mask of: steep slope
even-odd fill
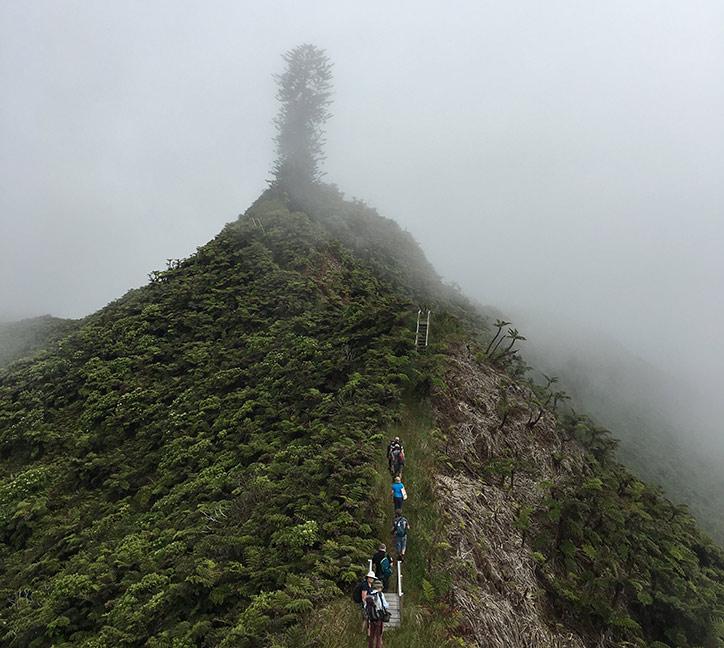
[[[268,634],[283,630],[311,607],[310,597],[337,591],[335,585],[358,577],[351,567],[365,561],[371,524],[377,514],[368,503],[366,484],[375,479],[369,463],[382,429],[395,415],[397,395],[409,372],[412,347],[409,324],[414,293],[400,281],[412,271],[421,275],[430,270],[354,254],[322,223],[268,195],[192,257],[154,275],[152,284],[134,291],[84,321],[79,329],[34,360],[17,363],[0,376],[0,528],[1,600],[11,602],[0,612],[0,643],[20,645],[258,645]],[[349,218],[373,218],[363,206],[339,202],[338,231]],[[398,249],[414,245],[409,237],[396,230]]]
[[[457,582],[453,594],[456,606],[466,611],[466,634],[479,645],[503,648],[510,645],[579,648],[589,644],[568,629],[551,627],[543,589],[536,576],[536,561],[526,544],[529,515],[541,506],[547,490],[556,484],[567,470],[580,469],[584,461],[582,449],[575,444],[567,444],[556,432],[551,415],[546,416],[531,430],[526,423],[523,388],[478,361],[467,348],[455,347],[450,354],[443,383],[435,392],[434,400],[438,423],[445,440],[443,456],[448,469],[437,476],[437,487],[441,498],[448,502],[449,540],[455,549]],[[504,392],[507,402],[516,403],[516,412],[502,424],[499,404]]]
[[[452,596],[455,607],[466,611],[463,632],[474,645],[499,648],[508,646],[559,647],[673,646],[719,646],[722,640],[722,606],[724,602],[724,555],[698,528],[690,516],[637,479],[613,459],[614,442],[587,418],[567,414],[559,419],[553,411],[546,411],[532,387],[513,380],[468,345],[453,344],[449,349],[442,379],[433,393],[434,411],[444,439],[440,462],[446,467],[437,478],[438,498],[448,503],[446,528],[456,555]]]
[[[16,360],[30,355],[42,349],[52,342],[70,331],[77,324],[72,320],[62,319],[49,316],[44,316],[22,320],[17,322],[0,323],[0,369]]]
[[[618,457],[641,477],[662,487],[670,498],[687,505],[701,525],[720,542],[724,542],[724,452],[706,439],[712,436],[719,419],[710,414],[711,408],[698,393],[698,386],[675,376],[670,376],[636,356],[632,351],[597,333],[582,332],[580,338],[568,333],[563,342],[550,331],[545,338],[538,333],[526,346],[526,358],[538,368],[551,375],[560,376],[562,387],[571,395],[574,409],[589,412],[600,423],[610,429],[620,442]]]
[[[322,188],[298,201],[271,191],[194,255],[152,275],[151,283],[110,304],[33,358],[16,362],[0,374],[0,644],[27,646],[275,646],[351,645],[362,637],[340,633],[328,611],[342,611],[357,634],[359,618],[344,590],[357,579],[375,543],[385,536],[390,510],[385,498],[384,440],[395,429],[408,430],[410,457],[419,464],[411,483],[416,547],[410,550],[410,597],[417,620],[389,639],[390,648],[454,645],[504,646],[710,646],[722,601],[722,558],[690,520],[610,460],[609,443],[586,419],[558,420],[555,412],[545,410],[533,428],[526,423],[536,408],[531,385],[493,365],[477,345],[486,326],[471,306],[443,286],[410,236],[360,202],[346,203],[333,188]],[[434,342],[426,353],[415,353],[412,330],[419,303],[434,310]],[[428,430],[428,412],[440,430]]]

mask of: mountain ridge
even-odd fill
[[[48,315],[44,315],[5,323],[0,322],[0,368],[6,366],[12,362],[30,356],[39,351],[69,331],[76,324],[77,320],[59,318]]]
[[[585,418],[564,419],[540,404],[546,396],[521,380],[518,364],[504,365],[484,353],[487,330],[484,318],[459,294],[443,285],[410,235],[360,202],[346,202],[334,187],[319,187],[295,200],[271,188],[213,240],[91,316],[36,357],[0,370],[0,557],[4,570],[0,593],[9,604],[0,610],[0,639],[24,646],[305,646],[298,630],[320,605],[330,605],[354,582],[385,529],[384,503],[370,490],[382,480],[378,457],[387,431],[401,418],[404,399],[462,402],[481,424],[468,454],[456,421],[439,413],[439,430],[424,439],[443,476],[478,480],[478,487],[505,499],[510,541],[519,540],[542,602],[531,608],[542,633],[579,632],[585,646],[627,641],[636,646],[715,646],[716,608],[722,603],[720,552],[682,517],[671,537],[656,538],[645,517],[671,509],[610,459],[611,440]],[[519,501],[515,484],[533,470],[507,451],[502,426],[535,437],[530,421],[539,407],[542,436],[563,439],[585,459],[584,491],[574,471],[556,487]],[[449,552],[457,540],[425,544],[439,553],[426,580],[412,579],[425,595],[409,592],[424,611],[461,608],[445,570],[464,586],[466,565]],[[468,631],[480,618],[517,646],[522,635],[511,635],[484,604],[465,611],[469,619],[448,630],[447,643],[486,645]],[[460,348],[483,375],[496,376],[479,394],[448,373]],[[577,515],[596,503],[629,508],[602,520],[598,538],[582,535]],[[415,352],[413,320],[420,305],[433,309],[432,344],[426,353]],[[633,548],[623,526],[639,515],[651,546]],[[679,570],[647,560],[669,543],[682,562]],[[566,456],[551,450],[543,460],[566,478]],[[623,542],[636,573],[621,555],[605,552],[608,538]],[[591,581],[587,598],[573,597],[576,586]],[[669,615],[661,628],[650,622],[652,613]],[[707,595],[697,606],[692,601],[692,587]],[[390,645],[406,646],[404,631]],[[465,542],[481,543],[476,533]]]

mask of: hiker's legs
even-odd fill
[[[368,648],[382,648],[383,621],[375,621],[370,623],[370,633],[368,637]]]
[[[376,648],[377,639],[375,633],[375,626],[376,622],[369,622],[368,629],[368,648]]]
[[[390,576],[383,576],[381,580],[382,580],[383,584],[383,591],[388,591],[388,587]]]
[[[395,510],[401,510],[403,505],[404,499],[401,497],[393,497],[394,506]]]
[[[396,537],[395,541],[396,549],[398,556],[398,560],[403,561],[406,549],[406,544],[407,536],[403,537]]]

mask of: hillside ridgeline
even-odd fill
[[[357,565],[365,563],[375,512],[365,493],[375,474],[369,463],[383,428],[393,419],[400,388],[407,381],[413,347],[408,328],[413,294],[402,282],[412,270],[409,259],[380,264],[378,250],[357,254],[324,226],[324,219],[289,209],[285,201],[267,194],[244,215],[191,257],[153,275],[153,281],[87,318],[74,332],[31,361],[17,362],[0,375],[0,560],[2,564],[0,642],[24,646],[260,645],[264,637],[283,632],[312,607],[311,597],[329,596],[357,577]],[[359,246],[366,243],[354,230],[375,216],[362,206],[339,202],[337,230],[348,228]],[[413,245],[409,236],[395,230],[398,257]]]
[[[360,202],[347,202],[332,188],[321,188],[298,201],[271,190],[197,253],[152,275],[151,282],[97,312],[32,359],[17,361],[0,373],[0,600],[0,643],[20,646],[295,647],[327,645],[304,628],[326,605],[351,607],[347,593],[390,522],[384,498],[383,440],[403,420],[406,400],[433,414],[439,431],[413,434],[409,454],[426,467],[415,480],[425,497],[414,504],[411,595],[421,618],[451,618],[436,645],[521,646],[715,646],[724,572],[720,551],[698,531],[693,521],[609,459],[609,440],[584,418],[567,419],[547,410],[531,429],[529,386],[518,372],[492,366],[480,349],[485,323],[467,302],[443,286],[411,237]],[[412,331],[420,304],[434,309],[434,341],[426,353],[415,353]],[[388,646],[425,646],[404,628]],[[422,634],[432,626],[412,623]]]
[[[0,368],[7,366],[14,361],[31,355],[45,348],[54,341],[67,334],[78,323],[72,320],[57,318],[47,315],[14,322],[0,323]]]

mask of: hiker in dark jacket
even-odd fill
[[[387,590],[390,577],[392,574],[393,561],[386,549],[386,544],[380,544],[377,552],[373,555],[372,560],[373,569],[378,579],[382,581],[383,585],[383,590]]]
[[[405,461],[405,456],[404,449],[401,445],[397,445],[392,448],[389,460],[390,468],[390,472],[393,477],[401,476]]]
[[[394,439],[388,444],[387,451],[388,464],[390,472],[394,478],[398,474],[395,470],[396,464],[399,464],[399,457],[401,452],[404,457],[404,451],[399,437],[394,437]]]
[[[353,599],[361,608],[363,617],[362,626],[363,631],[367,632],[368,620],[366,612],[366,598],[374,593],[374,583],[376,579],[376,575],[374,571],[370,571],[366,576],[364,580],[359,583],[355,589]]]
[[[407,518],[403,516],[401,510],[395,510],[395,519],[393,524],[392,533],[395,540],[395,546],[398,557],[397,559],[401,562],[404,561],[405,552],[406,552],[407,537],[410,526]]]
[[[361,596],[361,602],[364,607],[366,597],[374,591],[373,584],[376,578],[374,571],[370,571],[365,578],[366,582],[362,589]]]

